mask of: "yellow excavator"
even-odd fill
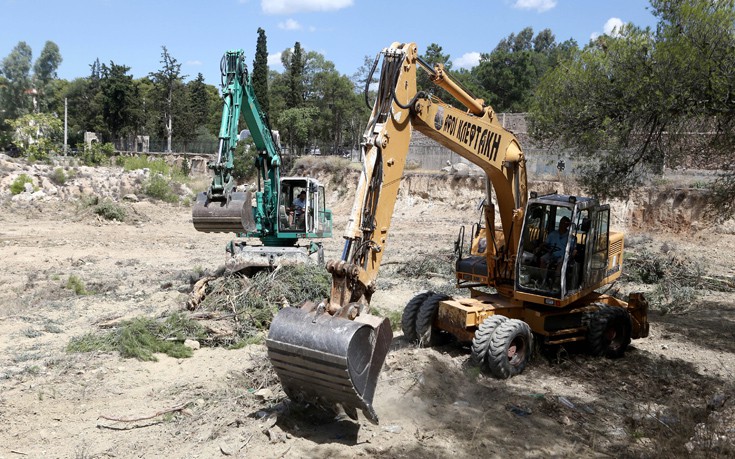
[[[534,338],[544,345],[586,342],[591,354],[621,357],[631,340],[648,336],[647,303],[641,294],[630,294],[628,303],[597,291],[621,276],[624,234],[610,230],[610,206],[589,197],[555,194],[541,196],[527,192],[526,160],[516,137],[501,125],[491,107],[467,92],[449,76],[441,64],[429,65],[420,59],[415,43],[394,43],[377,55],[373,73],[382,59],[377,95],[362,143],[362,169],[345,236],[345,246],[340,260],[326,263],[333,280],[329,300],[281,310],[273,320],[266,343],[270,359],[289,398],[330,406],[338,405],[355,420],[359,408],[370,421],[379,422],[372,405],[377,380],[392,339],[389,321],[370,314],[370,302],[387,242],[398,191],[407,158],[412,128],[417,130],[481,168],[487,178],[487,194],[479,223],[473,224],[468,234],[462,226],[457,242],[456,284],[469,290],[468,297],[454,299],[440,293],[424,292],[415,296],[404,308],[401,324],[405,337],[424,346],[433,344],[440,334],[450,334],[471,345],[470,359],[485,372],[501,379],[522,373],[531,354]],[[456,98],[466,109],[458,109],[416,88],[417,69],[428,72],[431,81]]]

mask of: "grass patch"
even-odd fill
[[[161,158],[150,159],[148,156],[143,155],[141,156],[132,156],[118,157],[116,161],[118,165],[122,166],[125,171],[130,171],[135,170],[146,169],[150,170],[151,175],[161,174],[162,175],[170,175],[171,171],[171,167]]]
[[[70,275],[65,286],[65,288],[73,291],[76,295],[88,295],[92,293],[87,290],[83,281],[81,278],[75,275]]]
[[[79,337],[73,338],[67,346],[67,352],[73,353],[94,352],[109,352],[118,351],[123,358],[135,358],[142,361],[157,361],[155,353],[163,353],[175,358],[191,357],[193,351],[182,343],[187,339],[205,339],[206,335],[203,327],[197,322],[177,313],[162,321],[144,317],[135,318],[122,323],[115,329],[105,333],[89,333]]]

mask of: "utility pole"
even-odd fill
[[[65,98],[64,101],[64,110],[65,108],[64,115],[64,147],[63,149],[65,157],[67,154],[67,117],[68,111],[67,102],[67,98]]]

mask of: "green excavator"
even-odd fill
[[[249,272],[284,265],[305,263],[311,260],[323,263],[323,248],[316,239],[332,237],[332,214],[325,204],[325,187],[313,177],[281,176],[282,160],[277,131],[271,130],[266,116],[259,107],[247,68],[242,50],[226,51],[221,61],[223,108],[217,156],[207,167],[213,171],[212,183],[207,191],[199,193],[192,211],[193,224],[197,231],[235,233],[240,237],[229,242],[227,249],[228,255],[225,266],[229,272]],[[255,161],[258,174],[257,189],[239,191],[234,176],[235,148],[242,136],[238,125],[242,114],[257,152]],[[307,240],[308,244],[299,244],[303,240]]]

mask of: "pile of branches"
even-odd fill
[[[193,312],[190,317],[201,321],[209,331],[211,345],[243,345],[262,342],[275,314],[283,307],[298,306],[305,301],[320,301],[328,296],[330,287],[330,278],[324,267],[308,264],[293,266],[282,266],[272,270],[261,271],[249,278],[237,273],[227,273],[218,277],[206,278],[192,294],[196,296],[198,289],[203,299],[196,301],[189,300],[188,306]]]
[[[708,275],[702,265],[677,252],[665,243],[657,254],[643,247],[634,253],[626,255],[623,281],[655,285],[653,292],[649,295],[648,299],[651,306],[663,313],[685,313],[691,310],[695,299],[705,290],[723,292],[735,292],[735,281],[724,277]]]

